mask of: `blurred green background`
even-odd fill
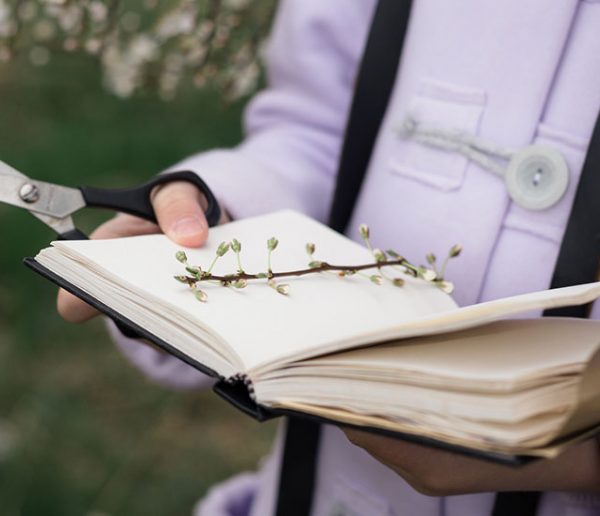
[[[54,311],[55,288],[21,265],[21,257],[34,254],[54,237],[52,233],[26,212],[0,204],[0,515],[188,515],[194,503],[214,483],[242,469],[255,468],[258,458],[267,452],[275,424],[259,425],[209,392],[172,392],[150,383],[120,355],[106,336],[99,320],[79,327],[62,322]],[[150,95],[123,101],[103,91],[98,67],[84,57],[64,56],[39,69],[20,62],[0,65],[0,159],[35,178],[67,185],[85,184],[112,187],[133,185],[187,155],[209,147],[233,145],[240,139],[241,103],[226,105],[213,92],[182,91],[175,101],[165,103]],[[89,209],[76,220],[87,232],[109,215]]]

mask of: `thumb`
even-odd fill
[[[152,202],[160,228],[170,239],[179,244],[188,247],[197,247],[202,245],[208,237],[208,225],[201,205],[205,201],[203,196],[195,186],[186,182],[172,182],[159,187],[153,191]]]

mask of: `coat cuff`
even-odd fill
[[[121,352],[131,363],[142,371],[150,380],[168,387],[181,390],[206,388],[212,386],[215,380],[175,357],[164,352],[158,351],[151,346],[138,339],[132,339],[124,336],[118,329],[112,320],[107,318],[106,321],[108,330],[117,347]]]

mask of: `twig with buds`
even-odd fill
[[[360,235],[374,258],[374,262],[356,265],[347,265],[331,264],[314,258],[316,247],[314,243],[307,243],[305,248],[310,260],[307,268],[295,270],[273,272],[271,258],[279,242],[274,236],[267,241],[267,272],[247,273],[240,264],[241,244],[236,238],[229,242],[223,242],[218,246],[214,258],[206,271],[199,266],[190,265],[185,251],[176,252],[176,259],[183,264],[188,275],[176,275],[176,280],[189,286],[199,301],[206,302],[208,298],[206,292],[200,289],[198,285],[203,282],[216,282],[223,286],[241,289],[247,287],[248,281],[266,279],[269,286],[282,295],[288,295],[290,290],[289,284],[277,283],[276,278],[300,276],[324,272],[335,272],[341,277],[352,276],[366,270],[377,269],[379,273],[365,276],[374,284],[381,285],[387,280],[397,287],[404,286],[404,279],[400,277],[389,277],[382,269],[387,267],[398,268],[405,274],[428,282],[439,288],[444,292],[450,294],[454,288],[452,283],[443,278],[449,259],[459,256],[462,250],[461,245],[455,245],[451,248],[440,269],[436,269],[436,257],[431,253],[425,258],[432,268],[415,265],[393,250],[382,251],[371,246],[368,226],[362,224],[359,229]],[[236,254],[237,273],[218,275],[212,273],[214,266],[230,249]]]

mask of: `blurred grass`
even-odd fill
[[[173,393],[148,382],[119,355],[107,338],[99,321],[82,326],[68,325],[60,320],[54,311],[54,287],[21,266],[21,257],[33,254],[52,239],[52,233],[26,212],[0,204],[0,515],[188,515],[193,504],[210,485],[242,469],[255,467],[257,459],[267,451],[275,426],[257,424],[210,393]],[[0,66],[0,158],[34,178],[70,185],[122,186],[134,184],[191,153],[208,148],[234,144],[239,140],[241,104],[224,105],[213,92],[184,91],[175,101],[166,104],[149,95],[123,102],[102,90],[98,68],[83,58],[64,57],[39,70],[18,62]],[[76,220],[86,232],[109,215],[88,211]]]

